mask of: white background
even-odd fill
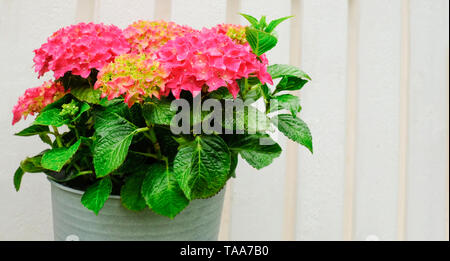
[[[26,88],[38,86],[51,75],[38,79],[32,67],[33,50],[39,47],[51,33],[64,26],[81,21],[113,23],[123,28],[137,19],[167,19],[199,28],[225,22],[247,24],[235,14],[239,11],[257,16],[265,14],[271,19],[292,14],[297,16],[278,27],[279,45],[269,53],[270,63],[288,63],[301,66],[314,80],[299,93],[303,108],[300,115],[310,126],[314,139],[314,156],[280,136],[279,141],[285,149],[281,157],[269,167],[258,172],[244,162],[239,163],[236,179],[229,183],[220,239],[243,240],[448,240],[449,110],[448,64],[449,60],[449,2],[445,0],[238,0],[126,0],[68,0],[64,1],[24,0],[0,0],[0,108],[1,113],[0,144],[0,240],[53,240],[49,184],[43,174],[25,174],[20,193],[15,192],[12,183],[13,173],[22,159],[40,152],[45,147],[38,139],[12,136],[32,121],[11,125],[13,105]]]

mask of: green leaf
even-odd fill
[[[174,161],[174,169],[176,178],[187,198],[191,200],[197,198],[205,198],[210,197],[218,193],[226,183],[230,168],[230,152],[225,142],[218,136],[213,135],[209,136],[197,136],[195,140],[181,147]]]
[[[275,116],[272,120],[273,122],[278,128],[282,133],[290,139],[304,146],[309,149],[312,154],[313,150],[312,141],[312,137],[309,129],[305,122],[298,118],[288,114],[281,114]]]
[[[18,191],[19,191],[21,183],[22,178],[25,172],[23,171],[21,167],[17,167],[19,168],[15,171],[13,182],[14,180],[14,186],[17,192]]]
[[[260,20],[259,21],[259,29],[264,30],[267,26],[266,20],[266,16],[261,16]]]
[[[241,13],[238,13],[242,16],[249,22],[250,22],[251,25],[257,28],[259,25],[259,24],[258,20],[254,17],[250,15]]]
[[[154,130],[161,149],[162,154],[167,156],[170,162],[171,161],[172,162],[176,155],[178,151],[178,143],[174,138],[172,132],[168,129],[160,127],[155,127]]]
[[[115,113],[129,121],[131,121],[131,116],[130,109],[123,99],[116,98],[116,99],[111,100],[104,104],[104,112]]]
[[[73,119],[72,121],[74,121],[80,118],[82,114],[90,109],[90,105],[86,103],[82,102],[84,103],[81,103],[81,105],[77,114]]]
[[[282,91],[290,91],[299,90],[309,81],[300,78],[288,76],[284,76],[280,82],[279,82],[274,91],[273,94],[275,94]]]
[[[51,145],[49,146],[53,146],[53,144],[49,136],[45,133],[40,133],[39,136],[41,140],[45,143]]]
[[[139,172],[145,167],[147,163],[149,158],[146,156],[141,155],[134,153],[130,151],[122,165],[116,170],[115,169],[114,174],[119,173],[126,174],[130,174],[135,172]]]
[[[262,96],[263,96],[265,101],[266,101],[270,100],[271,96],[270,94],[270,90],[266,84],[262,85],[261,85],[260,89],[261,89]]]
[[[94,142],[94,152],[93,158],[94,166],[97,177],[102,177],[107,175],[118,168],[124,161],[127,155],[128,150],[136,130],[136,126],[135,126],[127,120],[116,113],[106,112],[101,112],[96,115],[95,132],[96,138]]]
[[[207,96],[208,97],[214,99],[219,99],[217,100],[226,99],[232,99],[233,97],[230,92],[226,87],[221,87],[216,90],[208,93]]]
[[[81,199],[81,203],[87,208],[93,211],[97,215],[104,205],[106,201],[110,195],[112,190],[112,183],[110,177],[106,177],[99,180],[89,187],[83,195]]]
[[[56,108],[52,108],[52,109],[47,110],[40,113],[35,120],[34,124],[41,125],[53,125],[51,126],[59,127],[70,122],[70,119],[63,117],[60,115],[61,109]]]
[[[67,94],[56,101],[52,102],[54,103],[49,104],[44,108],[42,109],[40,113],[42,113],[45,111],[47,111],[53,109],[61,109],[61,107],[63,104],[70,103],[73,98],[73,96],[69,93]]]
[[[170,125],[171,121],[172,118],[176,115],[176,111],[175,110],[171,110],[171,103],[167,100],[163,100],[159,101],[155,100],[151,102],[146,102],[144,103],[142,112],[144,117],[147,122],[147,124]]]
[[[41,165],[42,154],[40,154],[33,157],[28,157],[20,163],[20,165],[21,169],[25,172],[32,173],[39,173],[43,171],[44,169]]]
[[[230,135],[230,140],[228,143],[230,150],[234,152],[239,152],[242,158],[246,160],[250,165],[257,169],[260,169],[267,166],[271,164],[274,159],[280,156],[282,150],[281,147],[266,134],[254,134],[252,135]]]
[[[294,17],[292,16],[288,16],[286,17],[281,18],[274,20],[272,20],[269,24],[265,29],[265,30],[267,33],[271,33],[280,23],[288,19]]]
[[[247,27],[246,30],[246,38],[252,49],[254,53],[258,56],[262,55],[263,54],[271,49],[276,46],[278,40],[277,39],[274,35],[253,28]]]
[[[59,172],[63,167],[73,156],[76,152],[80,146],[81,142],[81,139],[69,147],[68,148],[62,147],[64,148],[55,148],[48,151],[43,155],[41,162],[42,167],[43,167],[47,169]]]
[[[88,85],[81,85],[83,86],[78,86],[70,89],[71,94],[79,100],[82,101],[94,104],[98,104],[100,103],[100,99],[101,91],[99,90],[95,90]]]
[[[257,101],[260,97],[265,95],[265,91],[263,86],[260,82],[258,78],[254,77],[250,77],[252,78],[245,79],[245,78],[238,81],[239,86],[241,91],[240,92],[242,97],[244,101],[250,100]]]
[[[306,73],[294,66],[285,64],[276,64],[268,66],[267,70],[273,79],[280,78],[286,76],[295,77],[308,80],[312,80],[311,79]]]
[[[146,203],[142,195],[141,190],[143,182],[145,175],[145,171],[140,171],[126,177],[124,184],[121,189],[121,199],[122,205],[126,208],[130,210],[138,211],[142,210],[146,207]]]
[[[285,109],[290,111],[293,116],[297,116],[296,115],[301,109],[300,102],[298,97],[290,94],[283,94],[285,95],[281,95],[273,97],[272,96],[270,107],[268,112],[272,112]]]
[[[38,134],[49,132],[49,130],[48,126],[42,125],[32,125],[28,127],[19,132],[14,134],[14,135],[21,136],[27,136],[40,135]]]
[[[270,129],[270,121],[267,117],[265,113],[262,112],[254,107],[250,105],[250,106],[237,107],[234,114],[225,115],[224,127],[229,130],[246,131],[249,133],[263,132]]]
[[[142,185],[142,193],[149,207],[155,212],[168,217],[173,218],[185,208],[189,204],[189,200],[185,196],[178,183],[173,172],[171,172],[164,164],[156,163],[151,166],[146,175]]]

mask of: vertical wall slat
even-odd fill
[[[285,181],[284,177],[286,169],[286,152],[284,151],[280,157],[276,159],[271,165],[258,171],[250,166],[240,157],[236,175],[237,179],[233,180],[232,223],[231,240],[282,240],[283,210],[283,186]],[[289,15],[291,12],[290,0],[273,1],[269,1],[262,4],[260,0],[246,0],[241,2],[241,12],[250,14],[256,17],[263,15],[267,15],[269,20]],[[284,22],[277,27],[279,41],[276,47],[268,52],[268,58],[271,64],[278,63],[289,63],[289,22]],[[285,149],[286,139],[279,134],[277,141]],[[245,19],[241,18],[240,24],[248,25],[248,23]]]
[[[359,0],[349,0],[348,3],[347,52],[347,69],[346,112],[346,131],[345,154],[345,169],[344,202],[343,225],[343,240],[352,240],[354,236],[354,213],[355,181],[356,133],[357,109],[358,72],[359,28],[360,19],[359,16],[360,9],[359,4]]]
[[[77,0],[53,1],[37,0],[33,1],[17,0],[0,1],[0,89],[2,93],[0,97],[0,120],[2,128],[0,130],[0,167],[0,240],[53,240],[53,234],[50,191],[50,185],[43,174],[25,174],[22,180],[20,192],[16,192],[12,184],[13,174],[23,159],[37,154],[49,147],[37,138],[30,137],[25,138],[12,135],[32,124],[35,117],[31,116],[11,126],[12,116],[11,110],[20,96],[24,93],[25,89],[41,85],[45,80],[53,79],[53,73],[49,72],[39,79],[33,67],[33,50],[39,48],[54,32],[63,27],[74,23]]]
[[[310,127],[313,137],[314,155],[303,147],[299,147],[298,158],[298,178],[296,240],[340,240],[342,236],[342,216],[344,187],[344,150],[345,138],[346,60],[347,0],[302,0],[302,47],[297,47],[302,49],[301,68],[312,77],[312,81],[300,90],[300,100],[303,108],[299,115]]]
[[[297,193],[298,159],[298,144],[290,140],[287,140],[286,149],[286,175],[284,189],[284,202],[283,225],[283,229],[282,240],[295,240],[296,234],[297,197],[298,197]],[[301,29],[302,11],[302,0],[291,0],[291,15],[292,17],[290,27],[290,55],[289,64],[300,67],[301,63],[301,37],[302,33]],[[292,94],[299,96],[298,91]]]
[[[401,5],[401,53],[400,84],[399,121],[399,160],[398,203],[397,226],[397,240],[404,240],[406,233],[406,204],[407,196],[406,192],[407,176],[408,143],[408,136],[409,100],[409,60],[410,50],[409,45],[410,41],[409,32],[409,0],[402,0]]]
[[[92,22],[94,19],[95,8],[96,2],[95,0],[77,0],[75,19],[76,22]]]
[[[446,185],[447,183],[446,194],[446,201],[445,205],[446,211],[446,225],[445,229],[446,233],[445,240],[449,241],[449,212],[450,208],[449,199],[449,182],[450,176],[449,178],[450,173],[449,158],[450,154],[449,149],[449,132],[447,129],[447,135],[445,143],[446,145],[446,150],[445,157],[447,160],[447,164],[446,170],[447,176],[447,180]],[[449,50],[447,50],[447,73],[446,77],[447,82],[446,86],[449,87],[449,69],[450,71],[449,64]],[[448,115],[449,110],[450,104],[449,105],[448,92],[446,96],[447,98],[447,102],[446,100],[447,107],[445,110],[447,113],[446,117],[448,120],[449,116],[449,113]],[[447,127],[449,123],[447,121]]]
[[[172,0],[155,0],[154,15],[154,19],[157,20],[171,20],[172,12]]]
[[[408,181],[407,193],[408,197],[407,208],[407,229],[406,240],[444,240],[446,236],[446,218],[448,175],[448,156],[447,152],[449,129],[448,102],[449,89],[447,78],[448,69],[449,23],[449,2],[445,0],[426,1],[418,0],[411,0],[410,27],[411,45],[410,98]]]
[[[449,200],[449,190],[450,168],[449,160],[448,160],[450,156],[449,147],[449,130],[447,130],[447,135],[445,143],[446,145],[446,150],[445,157],[447,160],[447,164],[446,170],[447,176],[447,180],[446,185],[447,183],[446,194],[446,201],[445,205],[446,211],[446,227],[445,229],[446,233],[446,237],[445,237],[448,242],[449,238],[449,213],[450,207]],[[447,73],[446,77],[447,82],[446,86],[449,87],[449,69],[450,71],[449,64],[449,51],[447,48]],[[447,113],[446,117],[448,120],[449,116],[449,109],[450,105],[448,97],[449,97],[448,92],[446,96],[447,98],[447,102],[446,100],[447,107],[445,110]],[[447,127],[449,125],[448,121],[447,123]]]
[[[355,205],[355,239],[360,240],[371,238],[377,238],[381,240],[393,240],[397,238],[398,187],[399,179],[399,116],[401,33],[401,0],[379,0],[377,1],[360,1],[359,61],[358,95],[357,135],[356,150],[356,171],[355,186],[356,190]],[[383,14],[381,20],[379,14]]]

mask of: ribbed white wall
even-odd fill
[[[21,159],[44,148],[38,139],[14,137],[13,133],[27,125],[24,121],[11,128],[11,108],[25,89],[40,84],[32,68],[33,51],[54,31],[63,26],[80,21],[112,23],[122,27],[138,19],[167,19],[199,28],[225,22],[247,23],[234,14],[239,11],[257,16],[268,15],[269,19],[296,14],[295,20],[282,24],[278,29],[279,45],[268,54],[271,63],[290,63],[299,65],[314,78],[299,94],[304,108],[300,115],[310,126],[314,137],[315,155],[310,155],[305,149],[290,145],[288,140],[280,135],[278,140],[286,149],[273,165],[258,172],[241,160],[236,177],[229,185],[221,238],[235,240],[340,240],[344,239],[357,240],[373,239],[388,240],[448,240],[448,200],[449,86],[448,77],[449,47],[448,32],[448,0],[280,0],[276,1],[246,0],[128,0],[88,0],[50,1],[0,0],[0,62],[1,113],[0,240],[52,240],[52,233],[49,185],[42,174],[26,174],[20,194],[15,192],[12,185],[12,175]]]

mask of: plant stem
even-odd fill
[[[61,136],[57,128],[58,127],[52,126],[53,130],[53,134],[55,135],[56,142],[57,140],[58,147],[61,147],[59,148],[63,147],[62,140],[61,141]]]
[[[139,155],[140,155],[153,158],[158,159],[158,156],[156,154],[148,153],[133,151],[130,150],[129,152]]]
[[[79,165],[74,162],[72,162],[72,164],[77,170],[79,173],[81,170],[82,169],[78,166]]]
[[[163,159],[162,156],[160,146],[157,140],[156,134],[153,127],[152,126],[149,130],[150,138],[153,144],[156,154],[158,158],[159,159]]]
[[[67,126],[74,131],[76,136],[77,140],[80,138],[79,133],[76,127],[77,126],[75,126],[71,124]]]
[[[82,171],[78,173],[78,175],[82,175],[91,174],[94,172],[90,170],[87,171]]]

